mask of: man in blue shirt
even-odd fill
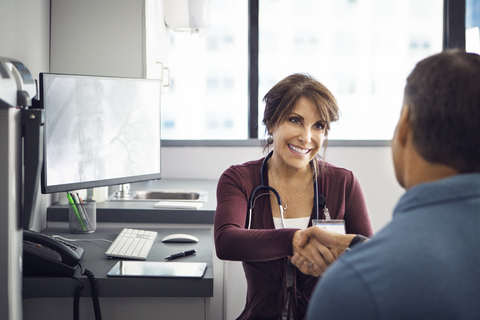
[[[395,207],[392,221],[369,241],[346,252],[324,273],[310,300],[306,319],[480,319],[480,56],[456,50],[450,50],[427,58],[419,62],[407,79],[402,110],[392,142],[392,153],[397,181],[407,190]],[[310,228],[304,234],[308,236],[314,236],[332,249],[341,251],[354,235],[342,236]],[[308,269],[307,262],[295,256],[292,261]]]

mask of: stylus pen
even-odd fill
[[[191,255],[196,253],[196,250],[194,249],[190,249],[192,250],[182,251],[182,252],[170,255],[164,258],[165,260],[169,260],[177,258],[186,256]]]

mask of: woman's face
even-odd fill
[[[281,123],[273,129],[274,152],[273,156],[284,162],[287,166],[300,169],[308,165],[308,164],[320,150],[325,136],[325,122],[318,113],[315,105],[305,97],[301,97],[296,103],[291,114],[287,116],[286,120]]]

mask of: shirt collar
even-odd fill
[[[480,173],[469,173],[467,174],[459,174],[432,182],[419,184],[406,191],[405,194],[401,197],[394,210],[394,215],[398,214],[404,211],[411,210],[414,208],[431,204],[442,202],[447,202],[453,200],[458,200],[459,198],[480,197]]]

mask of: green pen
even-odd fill
[[[67,192],[67,197],[69,202],[72,206],[77,217],[83,229],[83,231],[86,231],[86,228],[82,219],[79,212],[78,213],[77,207],[74,201],[69,192]]]

